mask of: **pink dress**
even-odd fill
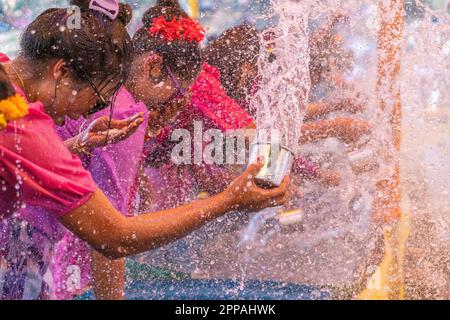
[[[43,106],[40,102],[35,103],[29,103],[29,114],[24,118],[8,124],[7,128],[0,132],[0,178],[3,195],[0,199],[0,211],[2,219],[10,216],[19,208],[18,203],[24,202],[28,205],[42,207],[55,217],[61,217],[85,203],[96,188],[91,176],[83,167],[80,159],[69,152],[53,128],[53,122],[49,116],[45,114]],[[20,89],[16,89],[20,94]]]
[[[0,54],[0,62],[1,64],[8,63],[10,60],[9,59],[5,54],[1,53]]]
[[[57,220],[87,202],[97,187],[89,172],[84,169],[79,158],[69,152],[53,128],[54,124],[50,117],[45,114],[42,103],[29,103],[29,114],[24,118],[8,124],[7,128],[0,132],[0,214],[2,219],[0,226],[0,299],[48,299],[52,279],[48,275],[48,265],[52,252],[52,247],[47,245],[50,237],[57,237],[61,226]],[[19,216],[16,212],[24,207],[38,208],[36,212],[27,216],[28,223],[18,223]],[[16,88],[17,92],[23,95],[20,89]],[[40,230],[44,230],[49,233],[45,235]]]

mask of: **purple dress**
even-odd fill
[[[148,122],[148,110],[144,104],[136,102],[132,96],[126,89],[122,87],[115,100],[113,110],[113,119],[118,120],[126,119],[140,112],[144,113],[145,121],[136,132],[128,139],[119,143],[96,149],[91,157],[81,157],[84,166],[91,174],[94,180],[117,210],[128,216],[133,210],[133,203],[135,195],[137,177],[142,157],[144,143]],[[90,250],[86,244],[67,231],[63,238],[56,245],[51,268],[53,277],[53,288],[55,299],[69,299],[78,294],[82,293],[88,288],[90,281]],[[86,120],[82,119],[77,121],[68,121],[64,126],[56,129],[64,141],[77,135],[82,127],[86,128]],[[111,109],[106,109],[87,121],[88,123],[102,116],[109,116]]]

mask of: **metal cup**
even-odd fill
[[[254,142],[250,148],[249,165],[257,162],[260,157],[264,157],[264,166],[254,179],[259,185],[270,188],[274,188],[279,187],[286,176],[290,174],[294,158],[293,152],[279,143],[275,142],[270,143],[266,142]]]

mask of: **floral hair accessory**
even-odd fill
[[[189,18],[182,17],[178,18],[174,18],[171,20],[166,20],[163,16],[153,19],[152,26],[148,30],[151,35],[160,37],[164,40],[171,42],[177,40],[182,40],[190,42],[195,42],[199,43],[203,41],[205,37],[205,30],[201,24],[197,21]]]
[[[15,95],[0,101],[0,129],[4,129],[9,121],[14,121],[20,119],[28,114],[28,105],[24,99],[20,95],[16,94]]]

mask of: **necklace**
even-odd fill
[[[10,64],[10,66],[11,66],[13,70],[16,74],[21,83],[23,89],[25,92],[25,84],[22,78],[17,70],[14,65],[12,61]]]

